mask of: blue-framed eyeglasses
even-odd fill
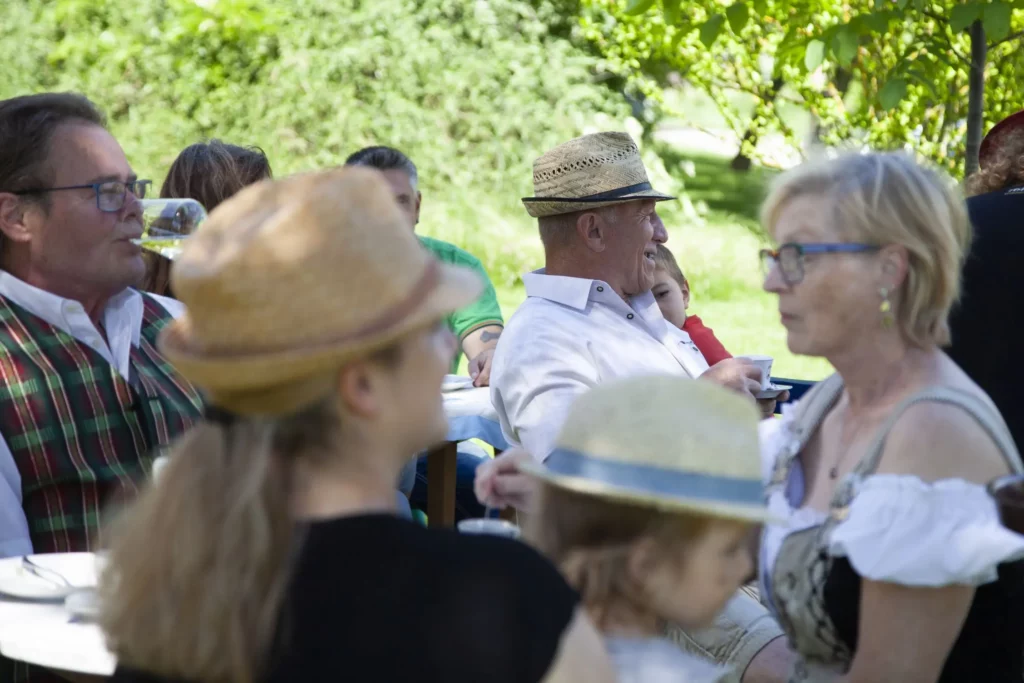
[[[152,183],[152,180],[142,180],[120,181],[115,180],[89,184],[48,188],[30,189],[12,192],[17,195],[38,194],[59,191],[82,189],[93,189],[96,196],[97,209],[104,212],[115,212],[120,210],[124,205],[127,193],[131,192],[137,199],[144,199]]]
[[[760,257],[765,276],[775,267],[778,267],[785,283],[790,287],[801,283],[804,277],[805,256],[810,255],[837,253],[862,253],[878,251],[881,247],[877,245],[854,243],[787,243],[780,245],[776,250],[764,249],[760,251]]]

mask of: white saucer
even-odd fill
[[[771,383],[768,388],[754,395],[756,399],[773,399],[792,388],[792,385],[784,385]]]
[[[70,594],[96,585],[98,573],[103,561],[98,559],[93,553],[60,553],[32,555],[28,557],[41,567],[58,573],[72,585],[65,585],[37,576],[23,566],[21,557],[9,558],[0,561],[0,596],[33,601],[59,601],[65,599]]]
[[[443,392],[448,392],[459,391],[473,388],[473,379],[469,377],[457,375],[446,375],[442,383],[441,390]]]

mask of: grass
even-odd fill
[[[757,222],[757,211],[773,171],[756,167],[746,174],[731,171],[728,158],[667,148],[659,150],[668,170],[684,180],[687,193],[697,209],[697,215],[687,214],[677,202],[662,204],[659,210],[670,233],[669,243],[692,287],[690,313],[699,315],[732,354],[766,354],[775,357],[773,374],[783,377],[818,380],[832,372],[826,360],[794,355],[786,347],[785,330],[780,324],[774,296],[763,291],[757,253],[766,243]],[[479,257],[491,273],[506,320],[525,299],[525,291],[517,275],[543,266],[543,256],[534,224],[520,207],[509,203],[499,206],[469,207],[454,200],[434,204],[441,214],[433,217],[429,208],[424,213],[423,233],[459,244]]]

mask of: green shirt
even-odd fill
[[[481,262],[471,254],[453,244],[424,236],[417,236],[422,244],[442,262],[468,268],[479,274],[485,284],[485,288],[481,296],[472,304],[449,315],[446,320],[448,326],[459,341],[460,349],[453,360],[452,374],[458,371],[462,343],[466,336],[483,327],[490,325],[503,325],[502,313],[498,303],[495,290]]]

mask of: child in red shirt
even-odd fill
[[[704,325],[700,318],[695,315],[687,315],[690,293],[688,282],[679,267],[671,251],[659,243],[656,258],[655,284],[651,290],[665,319],[688,333],[691,339],[701,352],[710,366],[732,356],[715,336],[712,329]]]

